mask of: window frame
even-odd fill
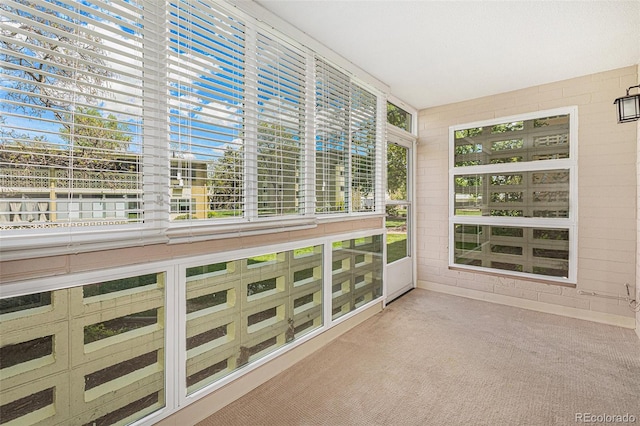
[[[577,285],[578,216],[578,106],[568,106],[554,109],[545,110],[450,126],[449,131],[448,172],[448,243],[448,269],[465,270],[500,276],[505,276],[555,284]],[[454,180],[456,175],[503,173],[553,170],[564,169],[569,170],[569,215],[565,218],[478,216],[455,215],[455,199],[456,190]],[[455,263],[455,224],[470,225],[533,228],[552,228],[565,229],[569,231],[568,277],[561,277],[478,266]],[[455,132],[460,130],[549,117],[568,114],[569,126],[569,158],[559,159],[478,165],[455,167]]]

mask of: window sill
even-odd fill
[[[339,215],[321,216],[316,216],[318,224],[332,223],[350,221],[357,221],[365,219],[377,219],[375,218],[383,219],[386,217],[385,213],[354,213],[350,214]]]
[[[70,229],[64,232],[48,233],[41,230],[31,230],[0,237],[0,261],[7,261],[65,255],[105,250],[147,246],[157,244],[177,244],[229,238],[233,238],[293,231],[316,228],[320,224],[356,221],[367,219],[385,218],[383,213],[358,213],[349,215],[313,216],[308,217],[300,216],[284,218],[262,218],[251,221],[237,220],[198,223],[194,222],[171,224],[169,228],[118,227],[118,229],[108,229],[104,227]]]
[[[233,238],[274,233],[316,228],[318,224],[316,217],[298,217],[288,218],[271,218],[257,219],[253,221],[240,220],[221,223],[222,222],[182,225],[178,226],[174,225],[167,230],[166,234],[169,240],[168,244],[174,244],[203,241],[216,239]]]
[[[498,272],[497,270],[493,270],[449,265],[448,269],[453,271],[468,272],[511,279],[533,282],[543,284],[563,286],[566,287],[575,288],[577,284],[573,282],[569,281],[569,279],[561,278],[554,279],[550,277],[545,279],[541,276],[535,276],[523,273]]]
[[[25,232],[13,235],[0,237],[0,261],[7,261],[63,255],[76,254],[87,252],[132,247],[138,247],[166,243],[168,239],[161,229],[123,228],[113,229],[75,229],[62,233]]]

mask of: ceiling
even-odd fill
[[[632,65],[640,63],[640,1],[451,1],[257,0],[258,4],[285,20],[388,85],[392,94],[417,109],[446,104]]]

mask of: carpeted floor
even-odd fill
[[[546,314],[421,290],[414,290],[388,306],[385,310],[199,424],[199,426],[306,425],[576,425],[576,413],[598,416],[632,415],[640,425],[640,341],[632,330]]]

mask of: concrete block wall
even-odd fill
[[[463,102],[426,109],[419,112],[419,129],[417,171],[417,252],[418,286],[511,305],[635,328],[636,316],[625,301],[577,294],[579,289],[609,296],[626,296],[626,283],[635,291],[636,277],[640,272],[636,267],[640,225],[637,220],[637,187],[640,180],[636,164],[640,154],[637,147],[638,127],[634,124],[617,124],[614,99],[623,95],[627,87],[638,84],[638,65],[623,68]],[[455,270],[448,268],[448,180],[449,126],[575,105],[578,109],[578,281],[576,287],[525,280],[504,276]]]

